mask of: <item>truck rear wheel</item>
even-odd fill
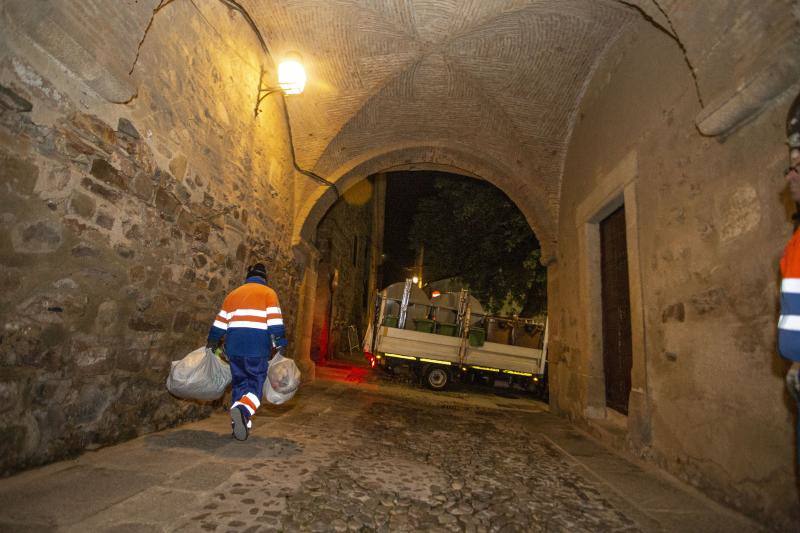
[[[436,365],[428,365],[423,372],[423,383],[429,388],[433,390],[444,390],[450,382],[450,376],[448,370],[442,366]]]

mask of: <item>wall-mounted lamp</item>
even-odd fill
[[[255,116],[259,115],[261,102],[269,95],[279,91],[287,95],[301,94],[304,90],[307,78],[300,54],[296,52],[288,52],[278,66],[278,87],[268,86],[264,87],[264,78],[265,72],[262,68],[260,76],[258,94],[255,110]]]
[[[304,90],[307,79],[301,56],[296,52],[290,52],[279,65],[278,70],[278,83],[284,94],[301,94]]]

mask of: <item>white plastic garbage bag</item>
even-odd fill
[[[277,405],[281,404],[291,399],[294,395],[300,383],[301,374],[294,361],[277,353],[270,361],[266,379],[263,388],[263,397],[267,402]]]
[[[231,375],[230,366],[219,358],[209,348],[199,348],[178,361],[173,361],[166,385],[169,392],[180,398],[196,400],[214,400],[220,398],[231,381]]]

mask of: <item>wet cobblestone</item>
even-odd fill
[[[579,475],[572,466],[545,438],[525,432],[523,415],[458,408],[377,400],[361,412],[353,429],[326,427],[327,439],[345,445],[332,455],[332,461],[313,470],[303,469],[305,478],[296,488],[272,491],[262,485],[282,474],[273,463],[254,465],[248,470],[260,473],[245,475],[253,481],[232,489],[213,512],[195,517],[208,530],[312,531],[464,531],[469,532],[576,531],[639,531],[636,523],[606,500],[596,486]]]
[[[491,394],[433,393],[396,384],[368,381],[352,383],[346,375],[338,382],[321,382],[301,389],[289,405],[263,407],[256,416],[253,431],[245,443],[231,439],[227,412],[218,412],[209,419],[153,434],[0,482],[0,531],[73,531],[358,532],[386,531],[483,532],[571,532],[698,531],[720,533],[759,531],[758,527],[612,453],[531,400]]]

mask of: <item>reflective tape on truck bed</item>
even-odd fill
[[[483,371],[507,374],[510,375],[528,377],[534,377],[533,373],[511,370],[473,365],[469,365],[467,366],[462,366],[460,370],[465,371],[469,369]],[[393,353],[385,353],[382,355],[388,358],[393,358],[426,363],[447,365],[449,366],[455,364],[451,362],[443,360],[411,356]],[[379,354],[377,358],[381,357]]]
[[[533,375],[532,373],[523,372],[511,370],[503,370],[503,373],[514,375],[530,377],[534,376]]]
[[[424,362],[436,364],[451,365],[451,362],[447,361],[433,359],[421,358],[419,360],[422,362]]]
[[[408,356],[399,354],[389,353],[387,353],[383,354],[387,357],[403,359],[416,361],[416,357]]]

